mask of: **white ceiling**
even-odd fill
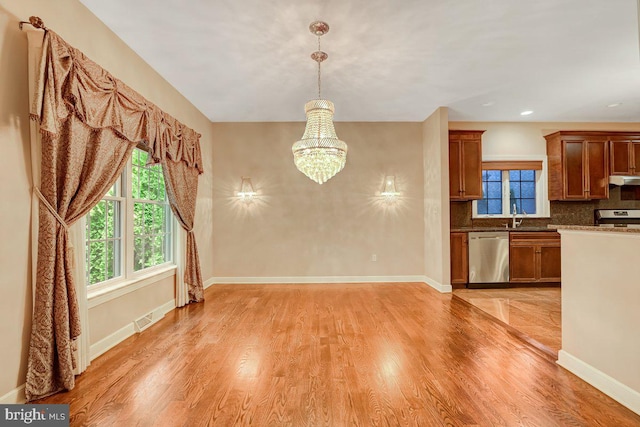
[[[304,121],[304,102],[317,97],[316,64],[308,57],[317,47],[317,39],[307,30],[310,23],[321,18],[332,28],[322,39],[322,49],[330,55],[322,68],[323,96],[336,104],[336,121],[422,121],[440,106],[449,107],[450,120],[489,121],[640,121],[640,52],[638,44],[637,0],[200,0],[80,0],[85,5],[198,108],[213,121]],[[521,117],[522,110],[534,110],[532,115]],[[611,109],[608,104],[622,103]]]

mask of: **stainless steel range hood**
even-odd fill
[[[640,185],[640,176],[629,176],[617,175],[613,175],[609,177],[609,184],[614,185],[620,186],[627,185]]]

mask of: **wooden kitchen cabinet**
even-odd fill
[[[465,285],[468,281],[468,233],[464,232],[452,232],[451,235],[451,281],[452,285]]]
[[[556,232],[510,232],[510,282],[515,283],[552,283],[561,281],[561,266],[560,235]]]
[[[450,200],[473,200],[482,198],[482,150],[481,139],[483,131],[471,131],[449,130],[449,173],[450,195]]]
[[[607,199],[609,195],[609,142],[611,138],[606,132],[588,132],[562,131],[546,136],[547,141],[549,200],[580,200]]]
[[[615,136],[610,139],[610,175],[640,175],[640,135],[626,135],[624,136]]]

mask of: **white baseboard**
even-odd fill
[[[130,323],[94,344],[90,346],[90,360],[93,360],[123,341],[136,333],[133,319]],[[153,316],[153,320],[151,324],[152,325],[164,317],[169,312],[175,308],[175,300],[172,300],[152,310]]]
[[[10,391],[4,395],[0,397],[0,404],[22,404],[26,402],[25,391],[25,384],[24,384]]]
[[[204,282],[203,284],[203,288],[206,289],[215,283],[216,278],[215,277],[211,277],[211,278]]]
[[[175,304],[175,300],[171,299],[173,300],[168,301],[164,304],[160,306],[153,310],[154,316],[155,319],[157,314],[157,321],[164,317],[165,315],[176,308]]]
[[[296,277],[214,277],[207,282],[211,282],[207,287],[213,284],[327,284],[331,283],[335,284],[352,283],[382,283],[413,282],[425,282],[425,276],[298,276]]]
[[[451,293],[452,291],[452,286],[450,285],[444,285],[433,279],[426,276],[424,276],[423,279],[424,282],[441,293]]]
[[[560,350],[558,354],[558,364],[628,408],[634,412],[640,415],[640,392],[631,388],[606,374],[563,350]]]
[[[122,328],[118,330],[106,337],[101,340],[90,346],[90,359],[91,361],[101,355],[129,337],[135,334],[135,329],[132,321]]]

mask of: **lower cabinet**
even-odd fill
[[[465,232],[451,232],[451,241],[450,245],[451,249],[451,281],[452,285],[465,285],[468,281],[468,234]]]
[[[561,262],[560,235],[556,232],[510,232],[510,282],[526,282],[530,283],[561,282]]]

